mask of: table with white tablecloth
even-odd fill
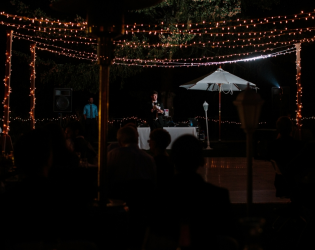
[[[187,134],[189,134],[197,137],[197,132],[196,127],[165,127],[162,129],[164,129],[170,133],[171,138],[171,142],[167,149],[171,149],[172,144],[176,139],[182,135]],[[142,149],[149,150],[149,143],[148,143],[150,132],[150,128],[148,127],[140,127],[138,128],[137,128],[139,135],[139,148]]]

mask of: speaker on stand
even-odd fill
[[[62,126],[62,114],[72,112],[72,89],[70,88],[55,88],[53,94],[53,110],[54,112],[58,112],[60,115],[60,126]]]

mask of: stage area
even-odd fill
[[[247,176],[246,167],[246,157],[205,157],[206,161],[206,165],[198,171],[206,181],[218,186],[223,187],[228,189],[230,194],[230,199],[232,203],[246,203],[246,180]],[[274,178],[275,173],[271,164],[269,161],[259,160],[253,160],[253,203],[286,203],[290,200],[275,197]]]

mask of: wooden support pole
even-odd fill
[[[10,95],[11,89],[10,85],[11,67],[12,50],[12,46],[13,30],[9,30],[8,32],[7,30],[6,53],[5,71],[4,86],[5,84],[4,92],[4,96],[3,105],[4,109],[3,124],[3,132],[4,134],[8,134],[9,130],[9,126],[10,120],[9,122],[10,114]],[[5,142],[2,150],[5,151]]]
[[[218,84],[219,86],[219,141],[221,141],[221,88],[222,84]]]
[[[100,71],[99,100],[98,129],[99,127],[98,136],[98,186],[99,190],[98,195],[98,199],[100,203],[105,203],[107,198],[106,181],[107,183],[107,157],[108,125],[109,96],[109,80],[110,68],[112,61],[112,39],[107,37],[98,37],[98,62],[100,66]]]
[[[35,73],[36,75],[35,69],[35,65],[36,55],[35,51],[36,45],[34,42],[30,47],[31,54],[30,73],[30,125],[31,129],[35,129],[35,99],[36,101],[35,94]]]

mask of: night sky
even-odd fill
[[[165,69],[159,68],[149,68],[134,76],[125,79],[123,86],[120,79],[110,84],[110,118],[121,118],[131,116],[143,116],[142,104],[149,101],[149,92],[153,90],[162,91],[165,78],[171,78],[171,84],[170,88],[176,95],[174,99],[174,107],[175,113],[173,119],[178,121],[197,116],[205,116],[202,105],[205,100],[209,105],[208,117],[213,118],[218,118],[218,92],[188,91],[178,86],[208,73],[215,71],[219,66],[206,67]],[[290,113],[294,114],[295,109],[296,79],[295,53],[250,62],[244,62],[220,66],[225,70],[256,84],[259,88],[259,93],[265,101],[262,110],[261,121],[268,121],[273,127],[274,121],[271,89],[278,86],[286,87],[290,90],[289,105]],[[13,58],[12,65],[12,76],[11,115],[27,118],[29,110],[29,69],[27,64],[19,63],[17,58]],[[315,91],[315,69],[313,61],[315,56],[315,44],[303,43],[301,52],[303,99],[302,115],[307,117],[315,115],[314,95]],[[302,10],[309,11],[315,9],[315,4],[303,0],[301,1],[284,1],[278,8],[260,13],[247,10],[246,14],[252,17],[264,17],[294,13],[298,13]],[[36,94],[37,101],[36,112],[37,118],[55,117],[59,115],[52,112],[53,85],[45,86],[38,86]],[[233,103],[238,94],[236,91],[233,95],[227,94],[222,94],[222,120],[238,121],[238,115]],[[73,91],[73,111],[81,111],[90,94],[86,92]],[[3,63],[0,69],[0,74],[4,78],[5,28],[0,26],[0,59]],[[13,49],[20,50],[29,50],[29,43],[15,39],[13,45]],[[56,57],[47,52],[36,52],[41,58]],[[68,58],[60,56],[59,61],[69,62]],[[10,13],[9,5],[2,8]],[[0,88],[0,96],[3,96],[3,87]],[[95,104],[98,100],[99,95],[95,94]]]

